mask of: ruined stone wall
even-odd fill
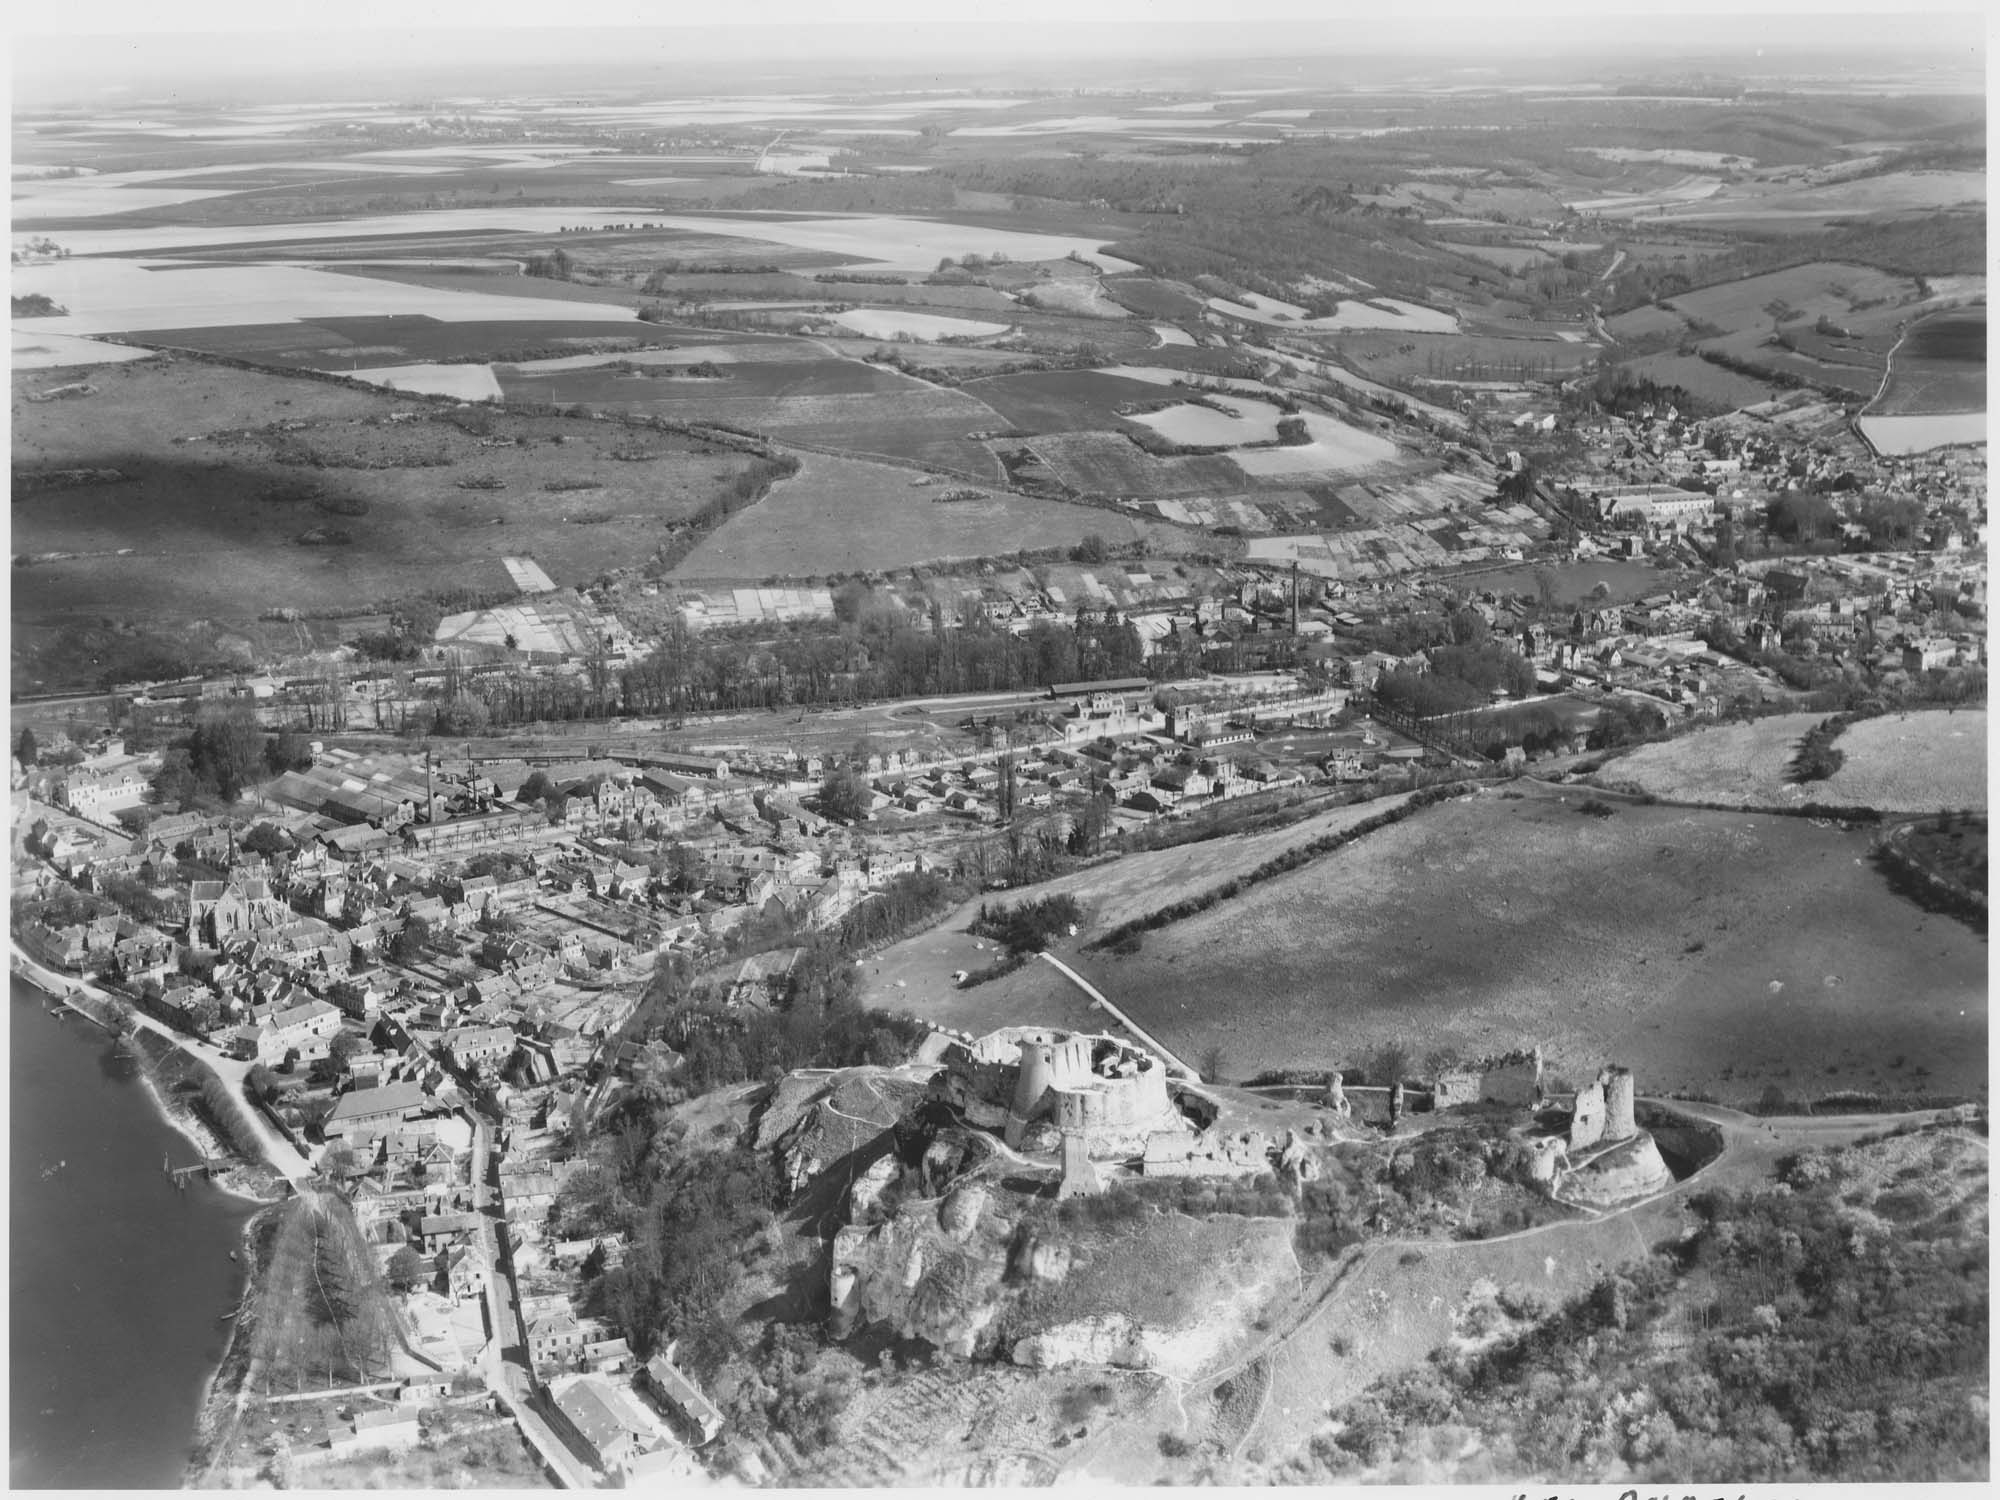
[[[1059,1130],[1087,1132],[1125,1129],[1154,1120],[1173,1108],[1167,1091],[1165,1065],[1157,1059],[1146,1059],[1132,1077],[1107,1078],[1088,1075],[1073,1086],[1053,1089],[1054,1117]]]
[[[1599,1080],[1605,1091],[1606,1107],[1606,1122],[1604,1136],[1605,1140],[1623,1140],[1638,1132],[1634,1116],[1635,1082],[1631,1072],[1622,1066],[1611,1066],[1603,1070]]]
[[[1442,1110],[1484,1103],[1498,1104],[1527,1109],[1539,1101],[1541,1090],[1542,1060],[1539,1048],[1468,1063],[1445,1071],[1435,1080],[1436,1108]]]
[[[1576,1093],[1567,1139],[1568,1150],[1575,1152],[1595,1145],[1604,1137],[1606,1121],[1606,1104],[1604,1084],[1602,1078]]]

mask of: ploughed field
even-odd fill
[[[1087,928],[1061,955],[1166,1047],[1192,1061],[1218,1046],[1228,1078],[1268,1069],[1358,1065],[1382,1044],[1403,1043],[1417,1060],[1441,1046],[1474,1056],[1539,1042],[1553,1074],[1575,1081],[1611,1060],[1634,1067],[1643,1093],[1691,1087],[1745,1105],[1773,1086],[1796,1098],[1850,1089],[1982,1093],[1986,1074],[1986,947],[1978,933],[1896,896],[1868,859],[1871,836],[1798,818],[1629,804],[1602,818],[1582,813],[1583,790],[1537,789],[1448,801],[1145,937],[1135,956],[1070,952],[1096,932]],[[1073,1024],[1077,991],[1048,965],[1038,964],[983,989],[1005,994],[1013,1021]],[[916,985],[872,1002],[917,1009]]]

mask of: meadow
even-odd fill
[[[1719,366],[1692,354],[1661,353],[1622,362],[1619,367],[1638,377],[1665,386],[1678,386],[1700,400],[1731,410],[1768,401],[1782,393],[1777,386]]]
[[[754,462],[736,451],[662,434],[646,434],[643,463],[613,458],[634,445],[629,430],[577,419],[482,413],[468,431],[433,408],[383,393],[182,360],[164,359],[93,370],[91,396],[30,407],[18,404],[25,378],[16,377],[15,470],[90,466],[117,469],[126,481],[22,496],[12,510],[15,553],[50,559],[15,569],[13,587],[17,621],[110,616],[146,621],[235,616],[253,620],[265,610],[342,611],[456,585],[487,591],[512,589],[502,558],[531,555],[558,584],[575,585],[642,559]],[[589,492],[556,497],[547,484],[591,483]],[[350,540],[301,545],[301,536],[343,533]],[[484,446],[487,433],[516,440],[505,447]],[[501,488],[460,488],[465,480],[498,481]]]
[[[1822,714],[1787,714],[1709,728],[1632,750],[1606,763],[1593,778],[1607,787],[1630,787],[1667,801],[1695,801],[1747,807],[1797,807],[1813,801],[1826,806],[1869,807],[1888,814],[1986,808],[1986,712],[1935,709],[1884,715],[1850,724],[1834,742],[1845,758],[1842,767],[1829,779],[1800,784],[1786,779],[1803,734],[1827,717]]]
[[[1146,934],[1136,956],[1063,955],[1140,1025],[1184,1057],[1220,1047],[1232,1078],[1264,1068],[1354,1066],[1383,1045],[1402,1045],[1418,1060],[1439,1047],[1474,1056],[1539,1042],[1554,1078],[1583,1079],[1609,1060],[1634,1068],[1644,1093],[1691,1087],[1747,1104],[1773,1083],[1794,1096],[1856,1087],[1976,1093],[1985,1087],[1985,949],[1977,933],[1892,896],[1867,858],[1870,836],[1783,817],[1622,805],[1609,817],[1584,816],[1576,790],[1448,801],[1186,920]],[[1014,1020],[1039,1021],[1036,1000],[1066,985],[1054,972],[1012,994]]]
[[[1180,549],[1193,534],[1102,510],[1000,493],[984,493],[981,498],[940,502],[936,497],[952,486],[906,469],[809,452],[798,475],[775,486],[763,500],[731,517],[681,561],[672,575],[679,579],[793,577],[877,571],[937,560],[1011,554],[1019,550],[1074,545],[1088,535],[1100,535],[1115,546],[1139,538]]]

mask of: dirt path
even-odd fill
[[[1699,1171],[1640,1201],[1591,1219],[1560,1221],[1481,1241],[1371,1240],[1314,1275],[1273,1321],[1273,1332],[1222,1368],[1171,1388],[1132,1416],[1077,1446],[1064,1464],[1064,1477],[1133,1483],[1162,1482],[1173,1474],[1156,1447],[1160,1432],[1186,1432],[1189,1401],[1211,1398],[1216,1388],[1264,1360],[1270,1363],[1255,1415],[1227,1458],[1251,1465],[1219,1476],[1229,1483],[1268,1482],[1271,1466],[1303,1448],[1331,1409],[1383,1376],[1420,1364],[1452,1331],[1454,1314],[1475,1281],[1524,1282],[1562,1296],[1581,1290],[1604,1271],[1642,1256],[1683,1221],[1683,1200],[1710,1186],[1768,1182],[1777,1160],[1805,1145],[1840,1145],[1881,1130],[1939,1119],[1946,1111],[1864,1116],[1760,1118],[1721,1106],[1652,1100],[1717,1126],[1725,1133],[1724,1153]]]

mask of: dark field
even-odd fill
[[[1190,1058],[1219,1045],[1234,1077],[1268,1067],[1346,1066],[1388,1041],[1405,1044],[1416,1058],[1445,1045],[1470,1056],[1540,1042],[1556,1075],[1576,1079],[1615,1059],[1636,1069],[1642,1092],[1705,1088],[1726,1102],[1751,1103],[1772,1083],[1795,1097],[1851,1088],[1981,1093],[1986,1085],[1986,947],[1961,921],[1930,915],[1892,894],[1868,860],[1869,837],[1790,818],[1623,805],[1609,818],[1582,816],[1579,792],[1538,791],[1513,801],[1496,792],[1440,805],[1182,922],[1145,934],[1137,956],[1062,955],[1170,1049]],[[1018,992],[1016,1020],[1040,1020],[1039,995],[1067,1002],[1054,971]]]
[[[1247,477],[1229,458],[1219,455],[1160,457],[1146,452],[1118,432],[1062,432],[1033,439],[1028,445],[1071,490],[1123,498],[1167,497],[1225,492],[1243,489]]]
[[[638,435],[622,427],[575,419],[481,414],[465,432],[424,403],[283,376],[171,361],[93,371],[94,396],[13,409],[15,468],[115,467],[128,481],[25,496],[12,507],[16,556],[63,556],[15,568],[13,590],[16,623],[33,625],[110,616],[145,623],[256,616],[269,609],[349,610],[454,585],[510,588],[502,557],[531,556],[560,584],[576,584],[643,560],[682,522],[753,462],[742,454],[656,433],[644,434],[645,461],[619,461],[611,453],[636,449]],[[300,545],[300,536],[329,526],[350,534],[346,545]],[[600,487],[565,495],[544,490],[549,482],[594,480]],[[526,439],[526,446],[482,447],[482,434]],[[459,489],[461,479],[501,479],[499,490]],[[396,411],[419,413],[413,421],[386,422]]]
[[[1168,321],[1192,319],[1198,321],[1206,310],[1203,302],[1180,284],[1132,275],[1105,277],[1103,284],[1106,294],[1121,305],[1142,316]]]
[[[132,343],[226,355],[282,369],[339,371],[408,363],[482,361],[610,347],[675,347],[689,342],[688,331],[650,324],[554,319],[544,321],[450,322],[419,315],[395,315],[369,318],[333,318],[277,324],[137,331],[127,336]],[[726,336],[706,335],[703,342],[726,342]]]
[[[719,380],[676,377],[663,373],[677,367],[662,365],[642,366],[642,372],[623,372],[606,365],[546,372],[526,372],[504,365],[495,372],[507,399],[563,404],[574,403],[641,409],[671,415],[685,401],[698,400],[706,406],[729,399],[837,396],[900,391],[927,392],[932,389],[881,365],[825,358],[790,361],[760,360],[717,364],[724,374]]]
[[[1934,315],[1915,324],[1891,356],[1889,381],[1869,410],[1870,415],[1919,415],[1986,410],[1985,321],[1984,309],[1967,309]]]
[[[1031,433],[1049,433],[1122,430],[1116,407],[1130,403],[1167,403],[1180,398],[1173,389],[1100,372],[1084,370],[1042,372],[969,381],[962,389],[988,404],[1014,426]]]

